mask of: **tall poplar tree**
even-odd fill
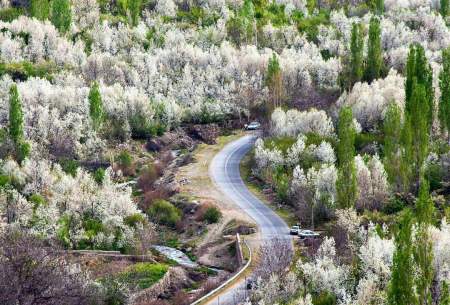
[[[142,0],[128,0],[128,9],[130,14],[131,20],[133,26],[137,26],[137,25],[139,22],[140,15],[142,10]]]
[[[404,122],[401,128],[401,139],[400,137],[402,147],[401,150],[401,158],[400,171],[399,173],[403,192],[407,193],[411,187],[410,183],[412,178],[413,170],[413,165],[412,167],[413,159],[413,143],[412,126],[411,122],[410,117],[405,115],[404,118]]]
[[[268,66],[266,77],[266,85],[268,86],[273,108],[281,106],[281,103],[283,88],[281,70],[278,59],[275,53],[273,53],[272,57],[269,61]]]
[[[93,126],[95,130],[98,130],[103,122],[104,117],[104,113],[102,100],[101,95],[99,90],[99,86],[97,82],[94,82],[92,86],[91,87],[88,97],[89,103],[89,111]]]
[[[410,120],[412,131],[413,146],[412,147],[413,164],[415,172],[415,178],[418,179],[420,175],[421,168],[425,159],[428,154],[429,140],[429,129],[428,114],[430,110],[428,108],[426,92],[423,85],[414,85],[414,91],[411,100],[411,113],[405,115]]]
[[[72,17],[70,0],[52,0],[51,20],[52,24],[62,33],[66,33],[70,29]]]
[[[440,12],[442,16],[443,18],[444,16],[444,18],[448,16],[449,8],[450,4],[449,6],[449,0],[440,0]]]
[[[361,81],[363,74],[363,54],[364,44],[363,33],[361,24],[353,23],[352,28],[350,49],[351,53],[350,64],[350,81],[352,86],[357,82]]]
[[[439,82],[441,94],[439,105],[439,118],[442,131],[447,131],[449,135],[450,140],[450,48],[449,48],[442,51],[443,68],[439,76]]]
[[[354,207],[356,200],[357,192],[356,169],[354,159],[355,151],[355,147],[354,147],[356,132],[354,127],[352,111],[350,107],[343,107],[340,112],[339,116],[338,133],[339,141],[337,150],[338,154],[339,167],[338,172],[338,180],[336,184],[338,199],[338,203],[341,208],[347,208]]]
[[[450,305],[450,297],[449,286],[447,282],[445,281],[443,281],[442,285],[440,298],[439,305]]]
[[[50,1],[48,0],[31,0],[30,5],[30,12],[31,16],[36,18],[40,20],[44,20],[48,19],[50,12]]]
[[[383,146],[384,158],[383,162],[387,173],[390,184],[393,185],[396,190],[399,190],[402,184],[400,175],[401,169],[401,159],[399,154],[401,151],[401,133],[402,119],[400,107],[394,102],[392,102],[387,109],[383,125],[384,137],[384,144]]]
[[[10,87],[9,102],[9,132],[11,140],[17,145],[21,142],[24,136],[24,123],[22,107],[21,101],[19,95],[18,89],[16,84],[14,84]]]
[[[381,40],[381,32],[380,21],[378,17],[372,17],[370,21],[369,30],[368,51],[366,65],[366,81],[371,82],[381,76],[382,66],[383,62]]]
[[[414,247],[414,259],[417,267],[416,284],[418,304],[425,305],[432,305],[432,300],[431,291],[434,277],[433,260],[433,244],[428,230],[433,220],[434,206],[429,193],[429,182],[425,179],[421,179],[418,199],[416,205],[417,231],[416,233]]]
[[[388,305],[409,305],[416,304],[416,298],[414,290],[414,269],[413,248],[412,231],[413,219],[411,211],[407,208],[402,216],[395,236],[395,249],[393,258],[392,273],[388,289]]]

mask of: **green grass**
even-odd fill
[[[276,148],[277,149],[284,153],[286,153],[289,148],[296,142],[296,138],[287,136],[285,137],[275,137],[266,139],[264,143],[265,143],[265,147],[272,150]]]
[[[161,279],[165,274],[168,270],[168,265],[155,263],[138,263],[131,266],[119,275],[120,280],[124,282],[133,287],[137,287],[140,289],[145,289],[150,287]]]

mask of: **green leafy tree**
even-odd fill
[[[62,33],[66,33],[70,29],[72,16],[70,0],[53,0],[52,4],[51,17],[51,21],[54,26]]]
[[[30,12],[31,16],[36,18],[40,20],[44,20],[48,19],[50,12],[50,1],[48,0],[31,0],[30,5]]]
[[[272,57],[269,61],[268,66],[266,77],[266,85],[268,86],[271,100],[273,109],[274,108],[281,106],[283,88],[281,70],[278,59],[275,53],[273,53]]]
[[[15,153],[17,161],[21,162],[29,156],[31,149],[31,145],[24,140],[24,122],[22,106],[17,86],[16,84],[13,84],[10,89],[9,106],[9,135],[14,144],[15,148]]]
[[[449,0],[440,0],[440,12],[442,16],[443,18],[444,16],[444,18],[448,16],[449,6]]]
[[[370,21],[369,30],[368,50],[366,66],[366,81],[371,82],[381,76],[382,66],[383,62],[381,40],[381,33],[380,20],[376,17],[372,17]]]
[[[97,130],[100,128],[103,122],[104,117],[104,113],[102,99],[100,92],[98,83],[96,82],[95,81],[91,87],[88,98],[89,102],[89,111],[90,115],[93,125],[94,129]]]
[[[422,109],[422,111],[426,111],[428,119],[428,125],[431,127],[433,116],[434,95],[433,82],[433,76],[431,67],[426,57],[424,48],[420,45],[411,45],[407,61],[405,91],[405,108],[406,112],[411,114],[412,110],[412,105],[411,100],[416,86],[420,85],[424,86],[426,99],[427,109]]]
[[[422,85],[415,85],[413,95],[411,101],[411,113],[405,115],[410,121],[410,126],[412,133],[412,153],[415,179],[418,179],[425,159],[428,154],[429,141],[428,108],[427,99],[425,89]]]
[[[402,216],[395,237],[395,249],[393,258],[392,273],[388,289],[388,305],[409,305],[416,304],[416,298],[414,290],[414,267],[413,250],[412,231],[413,219],[411,211],[407,208]]]
[[[357,194],[356,170],[354,161],[355,149],[354,145],[355,141],[356,132],[354,127],[352,110],[348,106],[341,109],[339,116],[338,133],[339,141],[337,150],[338,154],[339,167],[338,174],[338,180],[336,184],[337,189],[338,201],[340,208],[346,208],[352,207],[355,205]]]
[[[439,118],[442,130],[448,132],[450,137],[450,48],[442,51],[443,64],[443,68],[439,76],[440,83],[440,87],[441,95],[439,105]]]
[[[363,74],[363,54],[364,44],[363,33],[361,24],[353,23],[352,27],[350,48],[351,54],[350,62],[351,72],[350,70],[351,76],[350,74],[351,86],[357,82],[361,81]]]
[[[129,0],[128,3],[128,9],[130,14],[131,20],[133,26],[137,26],[140,16],[142,9],[142,0]]]
[[[384,134],[384,143],[383,147],[384,159],[383,159],[386,172],[387,172],[390,184],[394,186],[394,189],[399,190],[402,184],[401,181],[401,175],[398,174],[401,172],[401,158],[399,154],[401,151],[401,131],[402,121],[401,108],[395,103],[391,103],[386,112],[383,128]]]
[[[14,84],[10,87],[9,102],[9,131],[10,137],[17,146],[22,140],[24,136],[24,122],[22,106],[17,86],[18,85]]]
[[[373,13],[374,13],[378,15],[382,15],[384,12],[384,0],[370,0],[369,3],[371,9]]]
[[[410,188],[410,182],[412,178],[412,174],[413,166],[412,167],[413,159],[413,144],[412,125],[409,116],[405,116],[403,125],[401,129],[401,139],[400,137],[402,147],[401,150],[401,160],[400,169],[399,173],[403,192],[408,192]]]
[[[417,269],[416,281],[418,304],[425,305],[431,305],[432,303],[431,291],[434,277],[433,260],[433,245],[428,229],[433,220],[434,206],[429,193],[429,184],[427,180],[422,179],[420,184],[419,195],[416,205],[417,232],[415,237],[416,241],[414,244],[414,258]]]
[[[440,299],[439,305],[450,305],[450,299],[449,286],[447,282],[445,280],[442,284]]]

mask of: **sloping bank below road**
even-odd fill
[[[240,176],[240,163],[242,159],[252,148],[256,139],[255,134],[248,134],[228,144],[215,156],[210,165],[209,172],[211,178],[218,189],[225,194],[237,209],[246,214],[254,220],[258,227],[262,242],[276,238],[284,240],[288,243],[290,251],[293,251],[292,246],[291,238],[288,233],[289,229],[287,225],[272,209],[267,206],[251,193]],[[239,278],[236,283],[219,292],[213,297],[205,304],[234,304],[234,297],[238,294],[242,294],[245,289],[245,279]]]

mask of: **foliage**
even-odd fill
[[[441,91],[441,95],[439,105],[439,117],[442,131],[446,130],[450,135],[450,48],[449,48],[442,51],[443,68],[439,76],[439,86]]]
[[[102,123],[104,119],[104,113],[102,99],[99,89],[99,86],[97,82],[94,82],[90,89],[88,97],[89,103],[89,113],[93,124],[94,130],[98,130],[101,126]]]
[[[366,65],[365,78],[369,83],[381,76],[383,61],[382,49],[381,40],[381,33],[380,20],[376,17],[372,17],[370,21],[369,31],[368,50]]]
[[[207,208],[203,216],[204,220],[205,220],[210,224],[217,223],[220,219],[222,216],[221,212],[220,211],[217,207],[212,206]]]
[[[153,202],[153,203],[147,212],[151,219],[152,219],[157,223],[174,227],[181,218],[181,212],[173,205],[169,202],[165,200],[160,199]]]
[[[66,33],[70,29],[72,16],[71,11],[71,7],[70,0],[52,0],[51,9],[51,21],[54,26],[62,33]],[[45,16],[45,13],[42,14]]]
[[[22,106],[18,90],[15,84],[10,87],[9,112],[9,133],[11,138],[13,142],[17,145],[21,142],[24,136],[24,123]]]
[[[357,189],[355,166],[354,160],[355,150],[354,146],[355,136],[355,131],[353,123],[353,119],[352,110],[349,108],[342,108],[339,115],[338,135],[339,141],[337,151],[338,161],[339,167],[337,185],[338,202],[341,208],[352,207],[355,205]]]
[[[24,14],[24,8],[10,7],[8,8],[4,8],[0,9],[0,20],[6,22],[10,22],[15,19]]]
[[[49,18],[50,13],[50,9],[52,2],[49,0],[31,0],[30,2],[30,6],[29,10],[31,16],[36,18],[40,20],[45,20]]]
[[[355,84],[357,82],[361,81],[363,74],[363,59],[364,41],[363,34],[364,36],[363,30],[361,24],[354,23],[352,26],[352,32],[350,49],[351,53],[350,66],[351,64],[351,73],[350,77],[351,85]]]

